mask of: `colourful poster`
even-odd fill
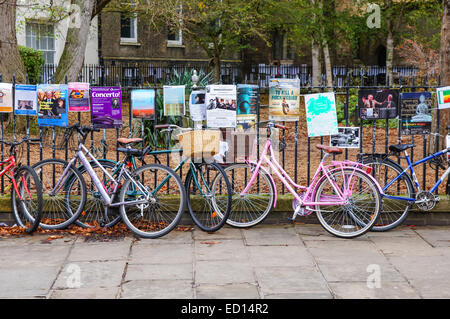
[[[151,89],[136,89],[131,91],[131,100],[132,114],[133,118],[153,119],[155,114],[155,90]]]
[[[192,91],[190,95],[189,106],[190,116],[193,121],[201,121],[206,120],[206,111],[205,96],[206,92],[203,90],[200,90],[196,91]]]
[[[185,86],[163,86],[164,106],[164,116],[181,116],[185,114]]]
[[[298,121],[300,116],[299,105],[300,83],[300,79],[284,79],[274,78],[269,80],[269,119],[273,121]]]
[[[117,128],[122,127],[122,96],[120,87],[91,87],[91,107],[92,123],[95,128]]]
[[[260,98],[259,87],[256,85],[251,85],[241,84],[237,86],[237,128],[241,129],[246,130],[255,126],[257,119],[257,111],[260,106]]]
[[[20,115],[32,115],[37,116],[37,102],[36,85],[26,85],[16,84],[15,89],[15,114]]]
[[[322,93],[305,95],[306,114],[308,135],[310,137],[314,137],[332,135],[338,135],[338,125],[336,109],[335,94],[334,92],[332,93]]]
[[[12,89],[13,85],[9,83],[0,83],[0,112],[12,112],[13,110],[13,98],[12,93],[13,95]]]
[[[443,109],[450,108],[450,86],[447,87],[437,88],[438,104],[439,109]]]
[[[64,127],[68,126],[68,87],[64,84],[39,84],[37,87],[38,113],[38,117],[37,121],[39,126],[57,126]]]
[[[413,92],[409,93],[401,93],[401,134],[404,135],[428,134],[431,132],[432,116],[431,110],[432,108],[432,92]]]
[[[90,110],[89,95],[89,83],[71,82],[73,83],[68,83],[68,87],[69,95],[68,99],[69,105],[69,112],[87,112]]]
[[[236,85],[209,85],[206,89],[205,99],[207,107],[206,106],[207,126],[209,128],[228,128],[226,127],[235,128],[236,126]]]
[[[384,89],[380,90],[372,89],[365,89],[359,91],[358,98],[358,102],[359,114],[360,118],[365,120],[388,119],[396,118],[399,114],[398,110],[399,102],[399,91],[394,89]]]

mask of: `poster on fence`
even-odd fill
[[[190,116],[193,121],[201,121],[206,120],[206,108],[205,99],[206,91],[204,90],[198,90],[196,91],[192,91],[190,95],[189,102],[189,108]]]
[[[69,107],[69,112],[87,112],[90,110],[89,95],[89,83],[72,82],[68,84],[68,89],[69,95],[68,99]]]
[[[164,116],[181,116],[185,114],[185,86],[184,85],[180,86],[164,86],[163,89],[164,111]]]
[[[429,134],[431,131],[432,117],[431,113],[432,105],[432,92],[412,92],[408,93],[401,93],[401,134],[404,135]]]
[[[151,89],[136,89],[131,91],[131,100],[132,114],[133,118],[153,119],[155,114],[155,90]]]
[[[300,79],[284,79],[274,78],[269,80],[269,119],[273,121],[299,121],[300,111],[299,104],[300,86]]]
[[[365,120],[388,119],[396,118],[399,114],[398,110],[399,106],[399,91],[394,89],[384,89],[380,90],[372,89],[366,89],[362,90],[359,90],[358,101],[359,115],[361,119]]]
[[[13,110],[13,100],[12,96],[13,96],[12,88],[12,84],[8,83],[0,83],[0,112],[12,112]]]
[[[338,125],[336,108],[335,93],[331,92],[332,93],[325,93],[309,94],[304,96],[305,98],[306,115],[308,135],[310,137],[314,137],[334,135],[338,135]]]
[[[439,109],[445,109],[450,108],[450,86],[447,87],[437,88],[438,104]]]
[[[360,148],[360,127],[338,127],[338,135],[332,135],[330,139],[330,146],[334,147],[345,148]]]
[[[236,128],[236,85],[209,85],[206,89],[205,99],[207,107],[206,109],[207,123],[208,128]]]
[[[257,112],[260,106],[260,98],[259,87],[256,85],[251,85],[241,84],[237,86],[237,128],[244,130],[250,129],[256,125],[257,117]]]
[[[38,113],[37,121],[39,126],[57,126],[64,127],[68,126],[68,86],[64,84],[39,84],[37,87]]]
[[[93,126],[96,128],[117,128],[122,127],[122,102],[121,87],[91,87],[91,113]]]
[[[36,85],[28,85],[16,84],[15,89],[15,114],[20,115],[32,115],[36,116],[37,112],[37,104]]]

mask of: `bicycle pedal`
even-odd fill
[[[286,218],[289,223],[294,224],[295,223],[295,219],[293,218],[288,217]]]

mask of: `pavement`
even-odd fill
[[[213,234],[205,233],[198,229],[187,231],[173,231],[160,239],[148,240],[139,240],[130,235],[106,242],[87,240],[82,235],[71,235],[48,241],[49,235],[36,235],[12,238],[0,238],[0,298],[103,298],[226,299],[384,298],[450,298],[450,226],[401,227],[386,233],[369,233],[356,239],[348,240],[340,239],[326,233],[320,225],[308,224],[289,225],[260,225],[247,230],[225,227]]]

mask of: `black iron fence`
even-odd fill
[[[344,159],[356,160],[358,153],[387,153],[389,144],[406,143],[414,143],[418,147],[410,152],[413,160],[438,151],[443,148],[443,144],[437,136],[430,135],[402,136],[398,127],[399,120],[383,120],[361,121],[357,115],[357,95],[359,89],[395,88],[401,92],[426,91],[435,92],[435,88],[440,86],[440,79],[438,75],[434,77],[418,77],[416,73],[409,74],[405,68],[406,76],[398,75],[394,78],[394,84],[389,87],[379,83],[379,72],[368,73],[360,69],[337,67],[332,87],[326,87],[326,76],[322,76],[322,85],[314,87],[310,85],[310,75],[306,82],[301,80],[300,94],[330,91],[335,91],[340,126],[355,126],[361,129],[361,141],[359,149],[346,149],[342,155],[335,156],[336,159]],[[298,122],[282,122],[291,129],[282,133],[281,139],[287,145],[280,155],[280,160],[283,167],[293,178],[296,183],[305,184],[309,183],[319,162],[323,157],[323,152],[314,148],[315,144],[330,144],[329,137],[308,138],[304,115],[302,113]],[[138,119],[133,119],[128,101],[124,99],[123,127],[92,134],[90,141],[91,148],[100,156],[118,161],[120,156],[117,150],[117,137],[125,136],[145,135],[149,142],[158,145],[153,139],[158,135],[154,125],[171,122],[185,126],[193,124],[185,117],[165,117],[155,114],[154,120],[144,122]],[[23,136],[42,136],[50,133],[54,140],[65,128],[37,128],[35,117],[0,113],[0,139],[5,140],[17,139]],[[91,86],[121,85],[124,90],[146,87],[155,89],[162,95],[162,87],[140,82],[138,86],[123,86],[119,76],[113,81],[94,72],[97,68],[92,69],[87,65],[80,76],[80,81],[86,81],[86,73]],[[67,159],[73,155],[67,147],[61,151],[46,149],[41,146],[26,144],[22,161],[29,165],[45,158],[56,157]],[[424,165],[422,171],[417,172],[421,186],[425,189],[436,182],[440,173],[439,168],[434,168]],[[69,117],[70,124],[79,121],[86,126],[90,121],[90,113],[73,113]],[[268,118],[268,108],[262,106],[257,112],[257,124]],[[448,125],[440,122],[440,109],[434,108],[432,112],[436,123],[435,131],[441,125]],[[8,156],[2,143],[0,147],[1,160]],[[161,155],[168,158],[160,160],[169,164],[169,155]],[[1,191],[5,193],[4,182],[2,178],[1,183]],[[167,147],[169,142],[168,138],[160,147]],[[284,185],[280,185],[280,192],[285,193]],[[267,94],[262,85],[261,94]],[[444,194],[444,185],[438,191]],[[279,68],[279,76],[288,77],[281,73]],[[297,77],[298,73],[289,76]],[[246,83],[251,83],[249,78]]]

